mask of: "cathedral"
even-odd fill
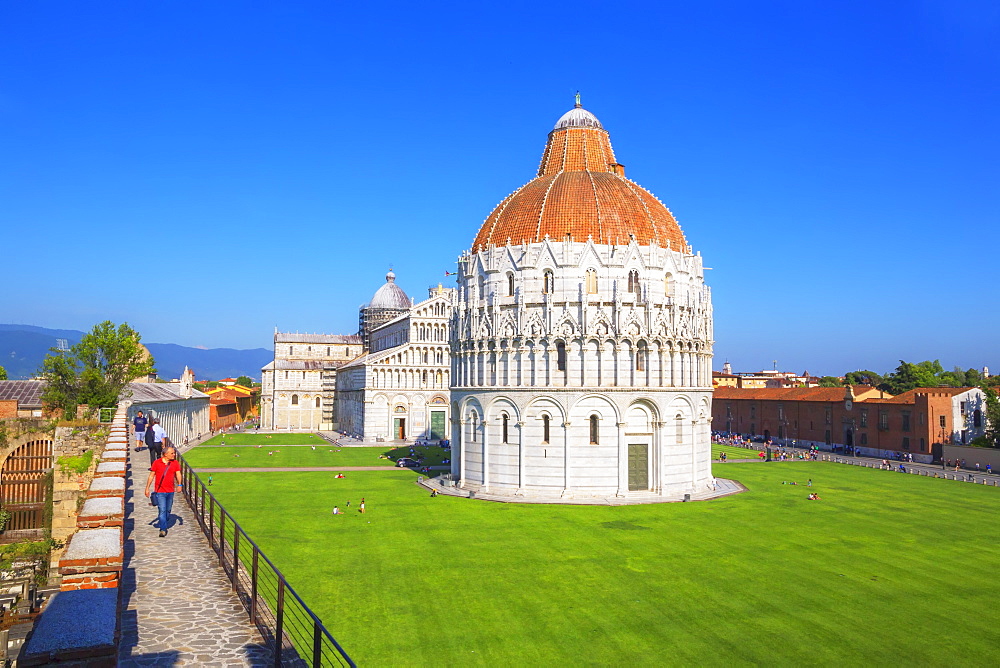
[[[396,282],[392,270],[370,301],[359,309],[359,330],[357,335],[274,333],[274,360],[262,369],[261,428],[296,431],[338,431],[366,440],[438,440],[446,438],[451,418],[449,400],[450,368],[448,338],[454,289],[439,285],[428,290],[428,298],[415,304]]]
[[[536,177],[503,200],[488,217],[458,264],[458,285],[451,326],[452,479],[461,487],[501,495],[562,498],[613,497],[668,500],[711,489],[714,483],[710,466],[712,308],[701,256],[692,249],[670,211],[654,196],[624,175],[602,123],[578,103],[550,131]]]
[[[397,284],[391,270],[371,301],[360,309],[357,335],[275,334],[275,360],[263,369],[262,426],[269,429],[338,430],[369,441],[452,439],[451,481],[463,489],[513,497],[575,499],[616,497],[639,502],[676,499],[712,490],[710,438],[712,381],[713,314],[701,254],[695,253],[670,211],[653,195],[627,177],[601,122],[577,102],[549,132],[536,177],[504,199],[485,220],[468,249],[458,259],[457,288],[430,287],[427,299],[414,303]]]

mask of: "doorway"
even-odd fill
[[[628,487],[629,491],[644,491],[649,489],[648,478],[648,444],[629,444],[628,475]]]
[[[398,440],[404,440],[406,437],[406,428],[405,430],[406,418],[394,418],[394,438]]]
[[[430,438],[433,440],[440,440],[445,438],[445,426],[446,422],[445,415],[446,415],[445,411],[431,411],[431,421]]]

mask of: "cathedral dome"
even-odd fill
[[[656,244],[676,250],[687,250],[687,243],[679,226],[668,209],[655,196],[624,176],[624,167],[616,161],[608,134],[595,116],[578,104],[559,119],[549,135],[537,177],[504,199],[484,222],[473,244],[472,252],[478,252],[487,246],[539,242],[547,236],[554,240],[563,240],[568,234],[575,241],[585,241],[590,237],[596,243],[607,244],[628,243],[633,236],[640,245]]]
[[[390,270],[386,276],[386,283],[377,290],[369,304],[369,308],[376,309],[397,309],[406,310],[411,307],[411,302],[409,298],[405,293],[395,282],[395,274]]]

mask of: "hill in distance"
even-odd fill
[[[225,348],[203,349],[170,344],[143,342],[154,358],[158,377],[167,380],[180,377],[185,365],[192,369],[199,380],[210,380],[245,375],[259,381],[261,376],[261,368],[273,359],[273,351],[262,348],[243,350]],[[82,339],[84,332],[75,330],[52,329],[29,325],[0,324],[0,365],[6,369],[11,380],[26,379],[36,376],[46,354],[62,340],[70,347]]]

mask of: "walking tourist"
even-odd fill
[[[359,506],[359,513],[364,514],[366,508],[365,503],[363,498]]]
[[[156,460],[153,464],[145,486],[145,494],[158,508],[158,516],[157,525],[159,529],[159,537],[167,536],[168,521],[172,509],[175,487],[183,487],[180,464],[176,460],[176,449],[170,445],[166,445],[163,449],[161,458]]]
[[[150,460],[151,466],[157,459],[161,457],[162,451],[164,446],[169,443],[169,439],[165,431],[160,424],[158,419],[153,418],[151,430],[153,434],[152,443],[150,447]]]
[[[147,427],[148,421],[144,416],[143,411],[139,410],[133,420],[134,434],[136,443],[135,450],[138,452],[145,443],[145,432]]]

